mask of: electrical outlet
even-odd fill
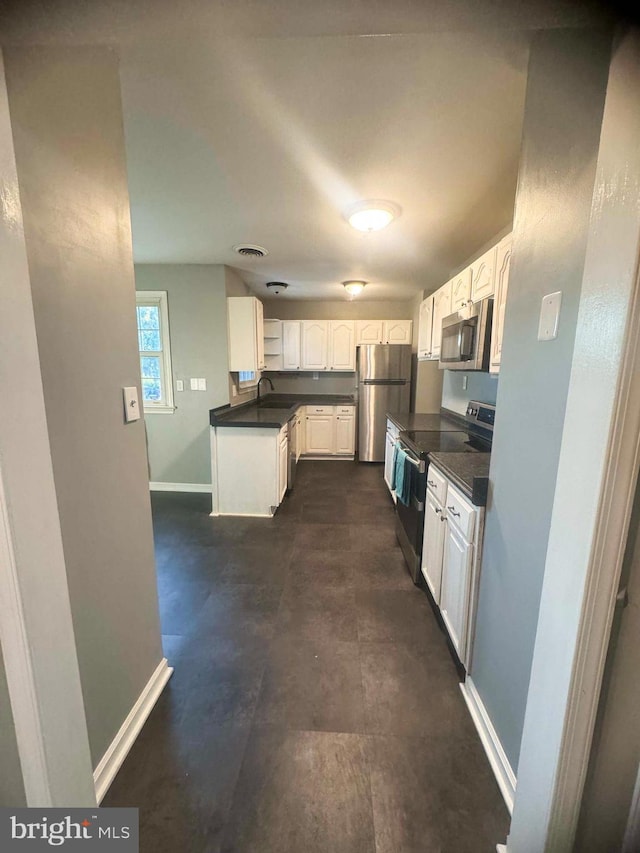
[[[538,341],[548,341],[557,338],[562,295],[561,290],[553,293],[545,295],[542,299],[540,314],[538,333]]]
[[[463,374],[462,383],[463,390],[467,390],[468,386],[468,376],[467,374]]]
[[[193,392],[198,390],[198,379],[196,378],[191,378],[190,381],[190,388]]]
[[[319,373],[317,372],[313,372],[312,379],[314,380],[318,380],[319,378]]]
[[[176,380],[176,389],[179,393],[184,391],[184,381],[180,379]]]
[[[198,381],[198,390],[201,391],[206,391],[207,389],[206,378],[199,378]]]

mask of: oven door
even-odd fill
[[[419,460],[410,452],[406,446],[400,443],[400,447],[407,452],[411,462],[410,469],[410,478],[409,501],[407,506],[397,501],[396,535],[403,552],[410,573],[414,583],[418,583],[420,576],[426,492],[426,462]]]

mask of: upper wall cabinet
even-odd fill
[[[356,358],[355,335],[355,321],[329,321],[329,336],[328,355],[329,369],[339,371],[354,371]]]
[[[282,370],[301,370],[301,325],[300,321],[282,321]]]
[[[491,342],[490,373],[498,373],[500,369],[505,315],[509,278],[510,265],[512,252],[512,235],[508,234],[498,245],[496,253],[494,309]]]
[[[451,280],[451,313],[463,308],[468,303],[471,298],[471,269],[467,268],[461,272]]]
[[[328,321],[322,320],[312,320],[308,321],[302,321],[302,369],[307,370],[322,371],[328,369]]]
[[[235,372],[246,371],[256,372],[265,369],[263,309],[262,303],[256,298],[252,296],[244,297],[227,297],[228,336],[228,349],[229,371]]]
[[[418,359],[427,359],[431,358],[432,344],[433,314],[434,302],[434,296],[429,296],[421,302],[419,313],[418,340]]]
[[[380,320],[371,320],[367,321],[356,321],[356,345],[379,344],[383,344],[384,326],[384,321]]]
[[[431,354],[432,358],[439,358],[441,345],[442,331],[442,322],[445,317],[452,313],[451,306],[451,283],[450,281],[433,294],[434,305],[433,310],[433,326]]]
[[[494,292],[494,279],[495,267],[496,245],[474,262],[470,267],[471,273],[471,301],[477,302],[487,297],[493,296]]]
[[[412,343],[412,326],[413,324],[411,320],[393,320],[393,321],[383,321],[383,338],[382,342],[386,344],[404,345]]]

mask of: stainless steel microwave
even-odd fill
[[[439,365],[441,369],[472,371],[489,371],[493,306],[493,298],[486,298],[444,318],[442,322],[442,332]]]

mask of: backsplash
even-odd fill
[[[459,371],[443,370],[442,406],[455,412],[462,414],[466,412],[467,405],[470,400],[475,400],[495,405],[498,386],[498,376],[482,372],[472,372],[466,373]],[[467,388],[463,389],[464,377],[467,377]]]
[[[356,373],[329,373],[319,372],[317,381],[313,379],[313,373],[302,373],[298,374],[270,371],[266,371],[263,375],[268,376],[272,381],[276,393],[327,394],[355,394],[356,388]],[[267,393],[271,390],[267,387],[263,390]]]

